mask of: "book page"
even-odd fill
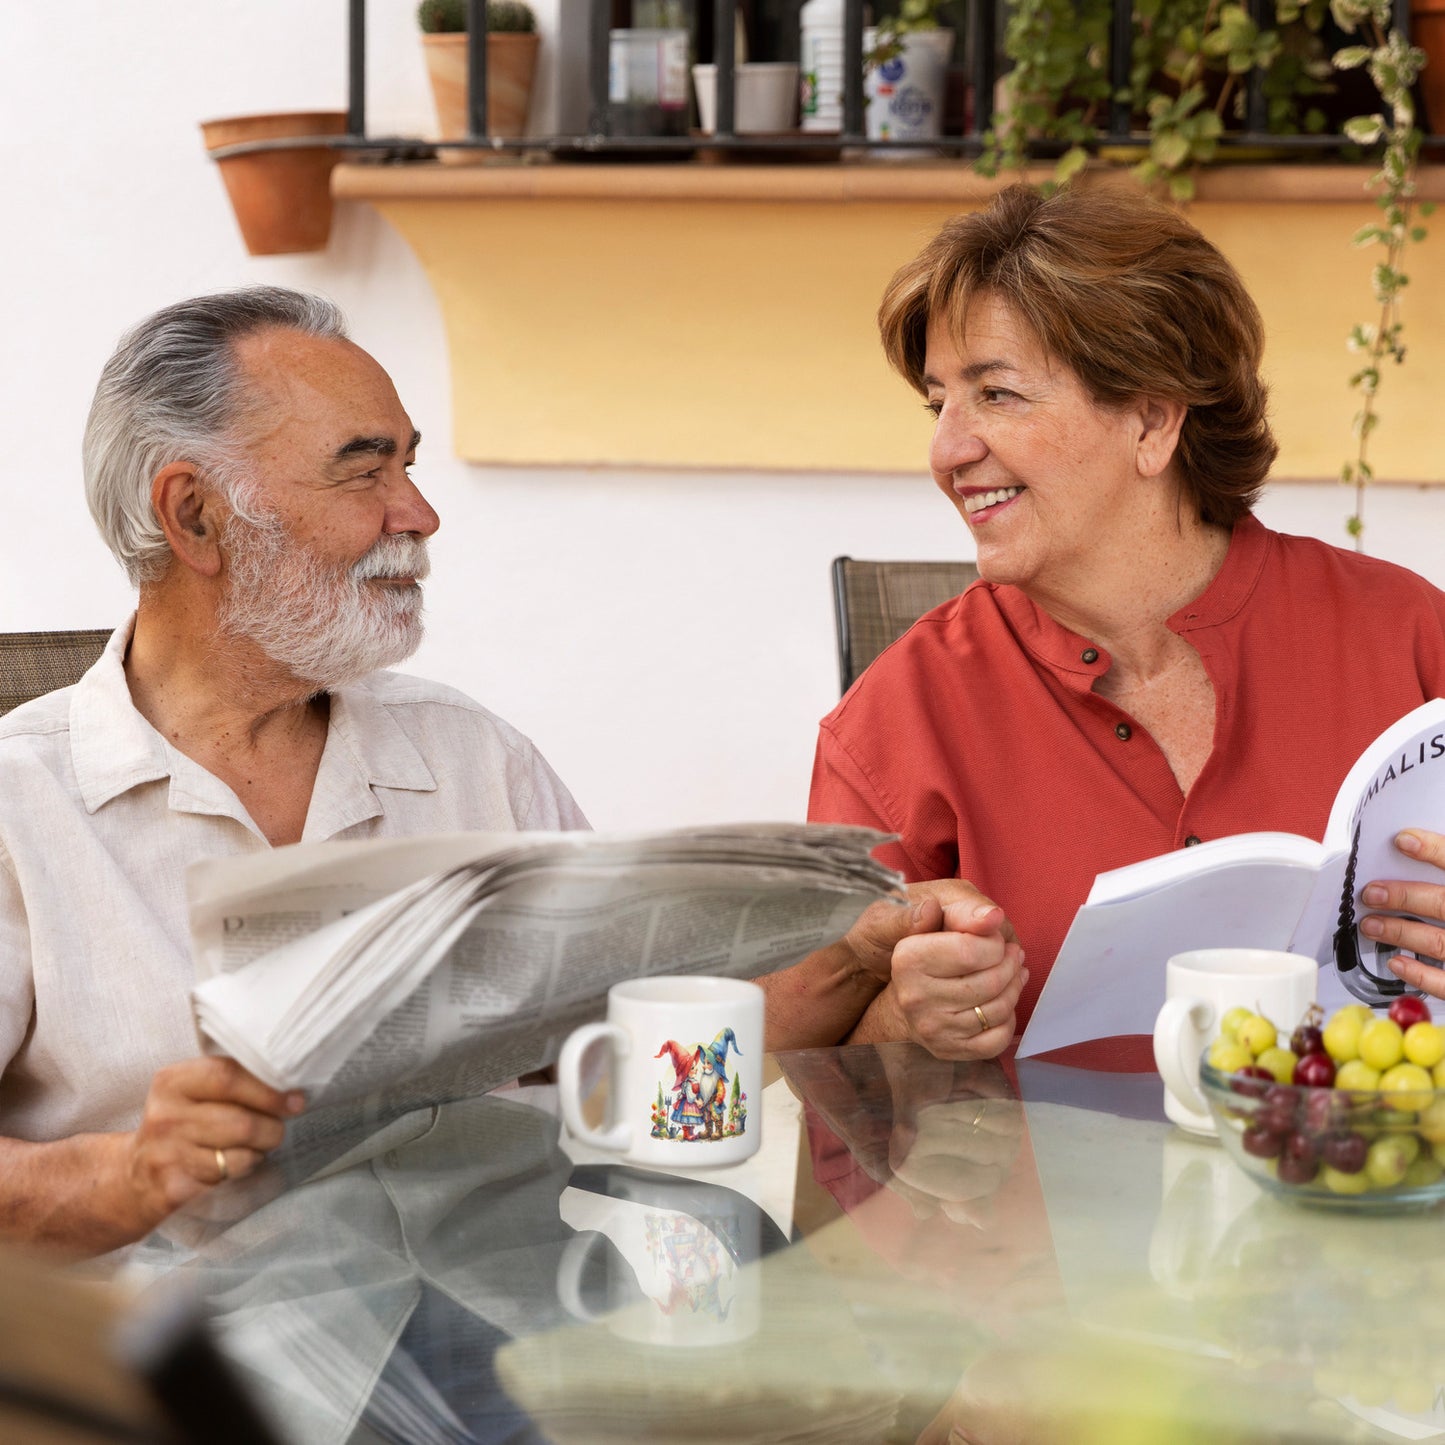
[[[1020,1058],[1098,1038],[1152,1033],[1156,1017],[1165,1000],[1165,964],[1173,954],[1204,947],[1288,948],[1314,884],[1315,869],[1304,861],[1239,861],[1162,886],[1147,894],[1104,905],[1085,904],[1077,914],[1047,980],[1016,1052]],[[1207,844],[1188,851],[1202,854]]]
[[[1377,1005],[1405,991],[1386,964],[1397,948],[1381,946],[1358,932],[1357,921],[1370,910],[1361,903],[1360,892],[1370,882],[1380,880],[1442,882],[1439,870],[1396,849],[1394,839],[1403,828],[1445,829],[1445,700],[1435,699],[1420,706],[1383,733],[1351,770],[1339,792],[1324,837],[1335,866],[1329,878],[1323,876],[1301,925],[1301,951],[1315,952],[1327,965],[1320,1001],[1334,1004],[1362,1000]]]

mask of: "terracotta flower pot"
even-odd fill
[[[324,144],[222,157],[217,161],[247,250],[252,256],[321,250],[328,242],[332,216],[329,180],[339,152]],[[206,121],[200,125],[208,152],[248,142],[293,137],[340,135],[346,132],[347,116],[345,111],[312,111],[250,115]]]
[[[525,133],[540,36],[535,33],[490,33],[487,37],[487,122],[489,135],[499,138],[521,138]],[[467,35],[463,33],[424,34],[422,38],[438,119],[440,140],[459,140],[467,137]]]

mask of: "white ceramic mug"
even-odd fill
[[[608,992],[607,1022],[584,1025],[569,1036],[558,1059],[558,1090],[563,1119],[576,1140],[644,1167],[686,1169],[736,1164],[752,1155],[760,1144],[764,997],[756,983],[697,974],[633,979],[614,985]],[[594,1046],[607,1050],[610,1122],[596,1129],[584,1119],[584,1104],[590,1090],[584,1081],[584,1058]]]
[[[1217,1035],[1220,1020],[1230,1009],[1241,1005],[1270,1019],[1287,1039],[1316,997],[1318,966],[1312,957],[1271,950],[1240,948],[1215,948],[1191,951],[1170,957],[1166,966],[1166,1001],[1156,1020],[1153,1036],[1154,1059],[1165,1084],[1165,1113],[1173,1123],[1198,1134],[1215,1135],[1214,1123],[1199,1087],[1199,1057]]]

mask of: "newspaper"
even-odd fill
[[[311,1105],[387,1094],[375,1117],[482,1092],[554,1061],[568,1032],[602,1013],[607,988],[623,978],[697,972],[754,978],[786,966],[845,933],[868,904],[900,893],[901,879],[870,855],[888,835],[856,827],[771,823],[634,834],[552,833],[470,834],[301,845],[193,865],[186,878],[197,974],[193,1000],[202,1035],[274,1088],[306,1090]]]

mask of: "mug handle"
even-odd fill
[[[558,1060],[558,1096],[564,1122],[572,1136],[579,1141],[608,1152],[625,1152],[631,1144],[632,1129],[627,1123],[619,1122],[605,1129],[592,1128],[582,1116],[581,1062],[588,1047],[599,1040],[608,1041],[609,1062],[625,1059],[629,1053],[630,1041],[626,1032],[615,1024],[597,1021],[578,1028],[565,1041]],[[608,1075],[615,1080],[616,1071],[609,1066]],[[615,1084],[610,1093],[616,1098]]]
[[[582,1274],[589,1258],[598,1242],[598,1234],[589,1231],[575,1234],[568,1242],[563,1251],[558,1266],[557,1289],[560,1302],[570,1315],[586,1324],[602,1319],[603,1313],[590,1309],[583,1299],[581,1289]]]
[[[1209,1111],[1207,1102],[1197,1086],[1197,1059],[1186,1059],[1184,1053],[1186,1022],[1201,1034],[1212,1024],[1214,1016],[1214,1006],[1202,998],[1176,997],[1166,1001],[1157,1018],[1153,1034],[1153,1049],[1156,1066],[1170,1093],[1186,1108],[1198,1115],[1207,1116]]]

